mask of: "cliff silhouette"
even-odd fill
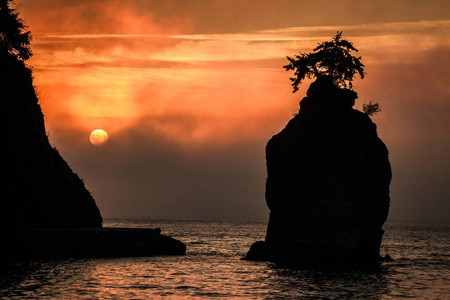
[[[291,119],[283,130],[268,141],[266,148],[266,157],[268,177],[266,184],[266,201],[271,213],[265,241],[254,243],[245,259],[254,260],[272,260],[283,266],[299,267],[311,265],[326,265],[353,262],[375,261],[380,259],[379,250],[383,233],[382,227],[387,217],[390,203],[389,188],[391,177],[391,169],[388,157],[388,150],[377,134],[376,126],[368,115],[352,108],[357,97],[357,93],[349,89],[338,87],[331,76],[320,76],[310,86],[305,97],[301,100],[299,113]]]
[[[17,10],[10,6],[12,0],[0,0],[0,103],[1,107],[0,128],[0,164],[0,237],[5,247],[0,248],[0,262],[6,260],[65,257],[101,257],[175,255],[185,255],[187,245],[161,233],[160,229],[132,228],[102,228],[102,218],[93,198],[85,187],[83,182],[70,168],[55,148],[50,145],[45,129],[44,118],[33,85],[32,71],[25,63],[32,55],[30,44],[31,36]]]
[[[4,49],[0,47],[0,103],[1,107],[0,130],[0,153],[1,163],[0,184],[1,202],[0,221],[1,227],[102,227],[102,218],[94,200],[81,179],[74,173],[55,148],[50,145],[45,129],[44,118],[33,84],[32,71],[26,66],[25,62]]]

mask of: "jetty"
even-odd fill
[[[186,251],[186,245],[172,237],[161,234],[160,228],[153,229],[135,228],[7,228],[5,229],[0,229],[0,235],[2,243],[0,260],[46,258],[66,258],[131,257],[165,255],[184,255]]]

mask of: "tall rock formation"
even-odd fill
[[[102,218],[93,198],[86,189],[83,182],[70,168],[55,148],[50,145],[45,129],[43,115],[32,82],[31,70],[25,66],[24,62],[4,51],[0,51],[0,144],[0,227],[102,227]]]
[[[383,233],[382,226],[387,218],[389,207],[389,188],[391,177],[391,171],[387,148],[377,135],[376,126],[366,114],[352,108],[357,97],[356,92],[335,86],[331,77],[324,76],[318,78],[310,87],[305,98],[300,103],[299,113],[287,124],[285,128],[268,142],[266,149],[266,157],[268,177],[266,184],[266,201],[270,211],[270,218],[265,242],[258,242],[253,245],[245,258],[251,260],[272,260],[281,265],[299,267],[309,265],[327,265],[337,263],[371,261],[378,259],[381,240]]]

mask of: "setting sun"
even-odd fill
[[[95,129],[90,135],[90,140],[91,144],[98,147],[101,146],[105,145],[108,141],[109,138],[107,133],[103,130],[99,129]]]

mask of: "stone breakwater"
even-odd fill
[[[159,228],[155,229],[127,228],[76,228],[72,229],[40,228],[32,229],[0,229],[0,234],[2,241],[2,246],[0,260],[35,258],[80,257],[114,257],[137,256],[174,255],[184,255],[186,252],[186,245],[179,241],[168,236],[161,234]]]

